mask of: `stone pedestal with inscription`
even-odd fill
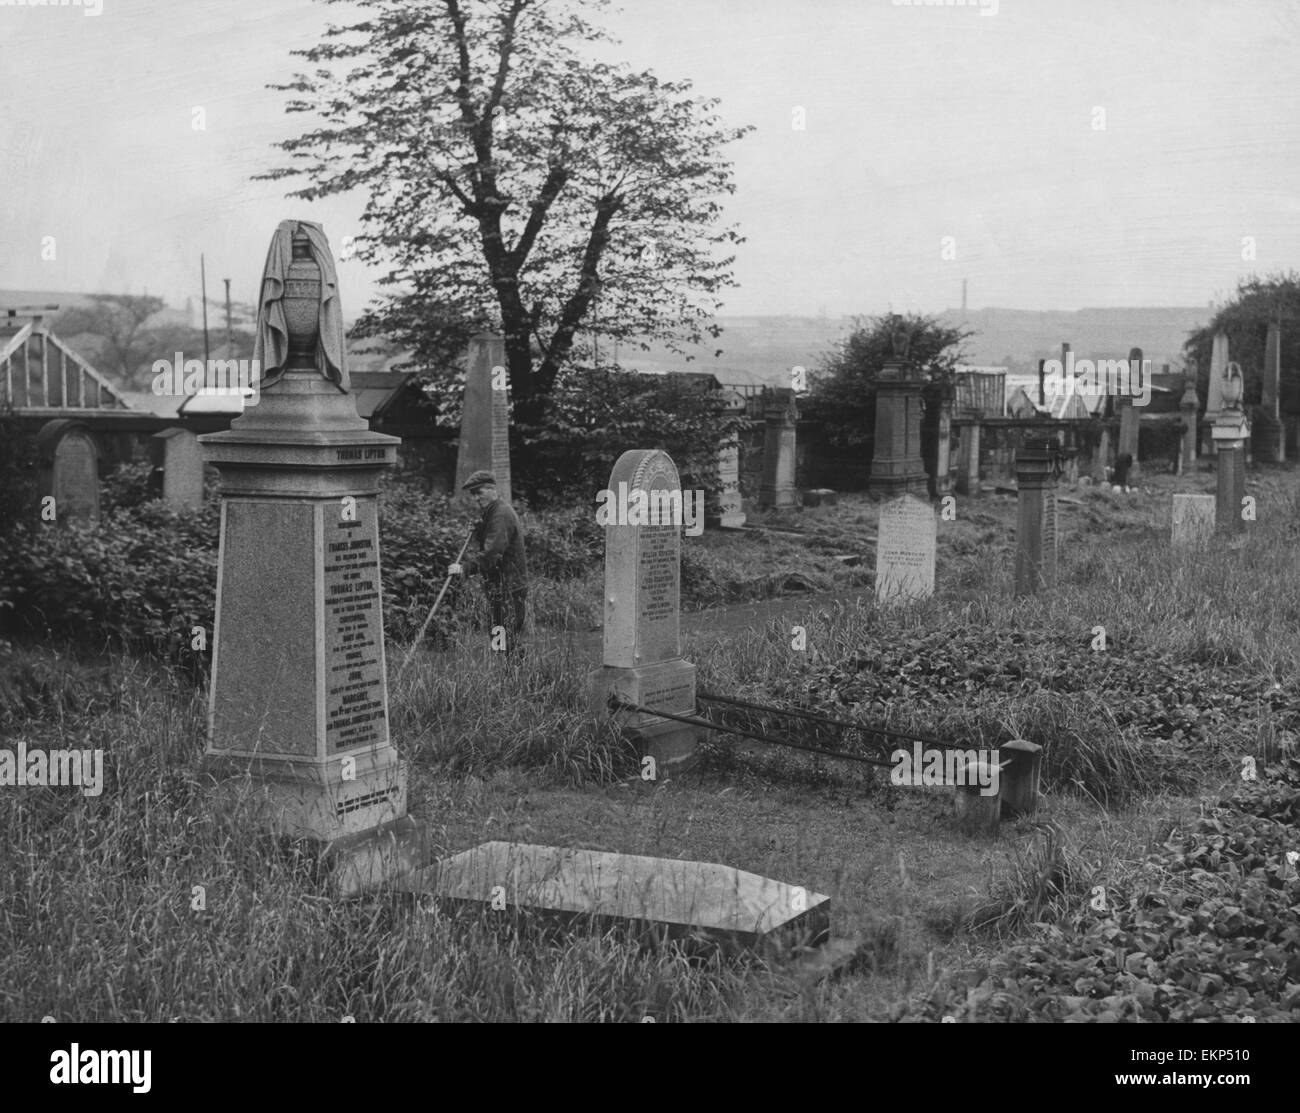
[[[498,492],[506,502],[512,501],[509,432],[508,382],[505,366],[504,341],[499,335],[481,334],[471,340],[457,457],[454,498],[468,498],[461,486],[474,471],[489,470],[496,477]]]
[[[928,480],[921,452],[922,384],[914,365],[902,357],[885,361],[876,382],[876,409],[874,451],[867,490],[873,498],[893,498],[903,494],[928,497]]]
[[[1057,503],[1056,483],[1061,469],[1059,442],[1054,438],[1025,438],[1016,459],[1016,471],[1019,490],[1015,579],[1015,595],[1022,596],[1034,594],[1042,588],[1055,588],[1058,558]]]
[[[216,802],[233,808],[278,835],[307,842],[322,852],[334,890],[353,894],[422,864],[426,856],[422,832],[406,813],[406,772],[389,737],[377,505],[379,474],[395,463],[398,438],[372,432],[358,415],[348,376],[336,271],[324,230],[313,222],[281,221],[270,246],[262,281],[254,354],[262,372],[259,399],[224,431],[199,438],[221,478],[221,529],[205,772],[217,780]]]
[[[290,370],[225,432],[202,436],[201,442],[221,475],[221,541],[205,771],[220,779],[248,775],[257,811],[278,833],[328,843],[393,823],[405,814],[406,776],[389,737],[381,597],[377,500],[379,471],[394,464],[398,438],[371,432],[356,413],[354,399],[310,370]]]
[[[653,508],[668,501],[654,498],[654,492],[681,492],[679,477],[671,458],[660,450],[632,450],[621,455],[610,476],[609,490],[618,491],[626,483],[630,509],[643,500],[648,509],[648,524],[627,523],[606,525],[606,548],[603,667],[592,674],[593,705],[599,715],[610,715],[639,742],[643,755],[653,756],[657,770],[685,767],[694,762],[697,728],[652,713],[659,709],[683,715],[696,715],[695,666],[682,659],[680,639],[680,523],[658,520]],[[615,710],[609,705],[612,694],[649,709],[645,711]]]

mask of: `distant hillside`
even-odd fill
[[[1152,307],[1043,312],[993,308],[973,311],[947,310],[935,316],[952,328],[962,324],[978,334],[965,343],[967,364],[1007,366],[1013,370],[1036,371],[1038,359],[1059,356],[1061,342],[1070,342],[1077,358],[1127,358],[1130,348],[1139,346],[1158,371],[1160,364],[1182,365],[1182,346],[1189,332],[1211,319],[1213,309]],[[790,368],[800,365],[812,370],[852,328],[851,318],[765,317],[721,317],[722,337],[700,347],[690,364],[658,344],[645,354],[622,345],[619,352],[620,363],[629,369],[647,371],[690,370],[712,371],[722,382],[787,384]],[[724,354],[715,358],[713,351],[720,348]]]
[[[1038,359],[1059,357],[1061,342],[1069,342],[1077,358],[1127,358],[1130,348],[1139,346],[1158,371],[1162,363],[1181,366],[1183,344],[1190,332],[1208,322],[1215,311],[1209,308],[1092,308],[1075,311],[1053,311],[1039,312],[994,308],[970,311],[963,317],[961,310],[948,310],[937,316],[950,326],[962,324],[978,333],[966,343],[971,363],[1007,364],[1018,369],[1036,369]]]
[[[1070,342],[1077,358],[1126,358],[1131,347],[1140,346],[1157,371],[1162,363],[1181,366],[1182,346],[1189,332],[1207,322],[1215,311],[1207,307],[1092,308],[1075,311],[1031,311],[994,307],[966,312],[952,308],[935,315],[948,326],[964,325],[978,334],[966,342],[964,363],[1005,366],[1014,371],[1036,371],[1038,359],[1059,356],[1061,342]],[[725,316],[718,319],[724,334],[689,350],[690,361],[656,343],[646,353],[631,345],[619,345],[618,360],[628,370],[663,372],[685,370],[710,372],[726,383],[788,385],[791,367],[802,366],[813,371],[849,332],[853,323],[849,317]],[[88,296],[63,292],[0,290],[0,307],[58,302],[64,309],[89,303]],[[185,310],[166,309],[150,324],[179,323],[187,319]],[[602,356],[611,354],[602,344]]]

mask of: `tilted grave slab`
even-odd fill
[[[450,906],[485,905],[506,914],[527,911],[549,914],[566,923],[588,918],[598,927],[613,921],[653,931],[657,937],[703,939],[728,951],[747,949],[783,951],[796,946],[819,946],[829,938],[830,897],[721,864],[492,840],[429,866],[418,882],[402,887],[427,894]]]

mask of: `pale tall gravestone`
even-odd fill
[[[876,599],[881,602],[905,602],[929,598],[934,592],[937,527],[935,508],[928,502],[910,494],[882,502],[878,521],[875,589]]]
[[[1210,455],[1218,452],[1211,430],[1224,408],[1224,386],[1229,360],[1229,347],[1227,334],[1221,331],[1215,334],[1212,341],[1211,363],[1208,377],[1205,419],[1206,424],[1203,454]]]
[[[223,799],[249,799],[258,822],[278,833],[322,845],[335,866],[334,883],[351,891],[378,881],[392,866],[421,856],[420,833],[406,812],[406,771],[389,737],[377,502],[380,471],[395,464],[398,438],[371,432],[357,412],[348,377],[336,272],[322,228],[308,222],[284,221],[273,238],[261,284],[255,356],[263,369],[261,398],[225,431],[199,438],[221,477],[221,536],[205,771],[221,782]]]
[[[55,521],[61,523],[76,521],[96,523],[100,520],[99,449],[86,425],[69,419],[58,419],[43,426],[37,436],[42,496],[54,496]]]
[[[163,496],[167,505],[178,508],[194,508],[202,505],[204,494],[204,467],[203,450],[196,435],[191,431],[180,428],[172,428],[155,435],[164,443],[163,484]]]
[[[512,500],[509,440],[509,408],[504,343],[500,335],[480,334],[471,340],[465,386],[454,490],[454,497],[464,497],[461,486],[475,471],[488,470],[496,477],[499,495],[508,502]]]
[[[680,635],[681,517],[672,515],[673,504],[680,506],[684,495],[675,465],[667,454],[658,450],[634,450],[623,453],[612,470],[608,490],[621,504],[626,490],[627,521],[606,524],[606,543],[603,666],[592,675],[594,702],[599,713],[608,713],[611,693],[651,709],[650,713],[619,711],[617,720],[641,741],[644,753],[654,758],[658,767],[689,764],[694,758],[696,728],[652,714],[657,709],[691,716],[696,713],[696,667],[682,659]]]
[[[1205,545],[1211,540],[1215,530],[1216,518],[1216,496],[1207,494],[1173,494],[1172,499],[1171,522],[1171,544],[1176,547],[1193,547]]]

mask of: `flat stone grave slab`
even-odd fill
[[[409,888],[453,905],[482,904],[511,912],[523,910],[552,914],[566,923],[586,917],[598,923],[620,922],[673,939],[692,938],[720,946],[724,951],[759,950],[778,952],[797,946],[819,946],[829,939],[830,897],[724,865],[581,849],[492,841],[438,862]]]

